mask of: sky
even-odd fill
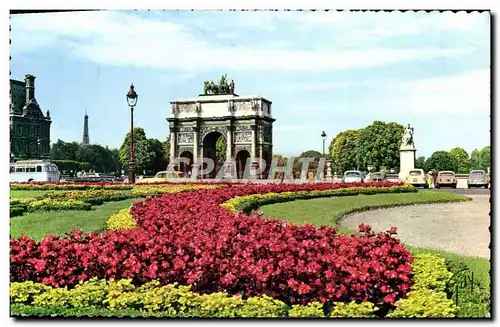
[[[50,110],[52,119],[51,141],[82,141],[84,113],[88,111],[90,142],[119,148],[130,127],[130,116],[125,97],[131,81],[140,97],[134,112],[134,125],[144,128],[147,136],[165,140],[169,133],[166,118],[170,112],[170,101],[180,98],[192,98],[203,92],[203,80],[217,80],[225,73],[236,82],[235,93],[242,95],[258,94],[271,101],[274,119],[273,152],[293,156],[310,149],[322,151],[321,131],[326,131],[329,141],[340,131],[362,128],[377,120],[414,126],[417,155],[429,156],[434,152],[460,146],[469,152],[490,145],[490,13],[415,12],[235,11],[102,11],[61,13],[11,15],[11,79],[23,80],[26,73],[36,75],[36,98],[43,111]]]

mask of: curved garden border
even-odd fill
[[[11,281],[31,280],[58,287],[95,277],[102,278],[130,278],[138,284],[157,279],[193,285],[195,289],[210,293],[224,290],[232,294],[238,292],[249,296],[263,294],[286,299],[288,303],[309,303],[311,299],[318,299],[322,302],[332,299],[344,301],[355,300],[374,300],[377,306],[392,305],[411,288],[411,254],[389,233],[376,235],[367,228],[364,235],[348,237],[336,234],[336,228],[326,227],[316,229],[311,226],[300,227],[282,222],[239,213],[234,216],[219,205],[233,197],[264,193],[287,193],[305,191],[318,192],[321,197],[334,190],[358,185],[331,184],[285,185],[254,185],[242,187],[230,187],[217,190],[201,190],[150,198],[135,204],[131,211],[139,227],[131,230],[83,235],[77,232],[68,233],[69,239],[48,236],[39,243],[24,237],[11,241]],[[390,188],[412,192],[411,188],[401,184],[386,183],[382,184],[363,184],[365,192],[376,193]]]

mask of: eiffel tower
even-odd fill
[[[88,145],[89,143],[89,137],[88,122],[88,118],[87,111],[85,112],[84,121],[84,125],[83,138],[82,145]]]

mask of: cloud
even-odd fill
[[[476,70],[460,74],[430,78],[402,83],[393,87],[389,92],[400,95],[392,101],[392,107],[416,115],[442,116],[445,117],[472,116],[481,117],[487,120],[491,111],[490,104],[490,74],[489,70]]]
[[[273,127],[274,132],[275,131],[284,132],[292,132],[304,130],[310,130],[314,128],[313,126],[309,125],[277,125]]]
[[[334,26],[339,27],[351,31],[350,36],[356,36],[376,35],[385,37],[402,35],[423,34],[430,32],[457,31],[469,31],[482,26],[489,26],[490,15],[486,12],[481,13],[451,12],[432,12],[428,13],[423,11],[415,12],[362,12],[334,11],[300,12],[297,11],[293,12],[287,12],[277,13],[277,17],[282,20],[291,21],[299,25],[302,30],[322,29]]]
[[[168,86],[173,85],[177,85],[181,83],[185,83],[190,81],[194,79],[197,75],[193,73],[177,74],[171,73],[173,74],[167,74],[160,76],[160,80],[163,84]]]
[[[78,12],[71,13],[23,15],[12,20],[12,47],[13,57],[17,53],[35,50],[28,45],[35,44],[38,52],[41,44],[37,40],[44,39],[44,46],[50,50],[56,49],[60,52],[101,64],[120,66],[132,65],[159,69],[202,70],[230,69],[252,71],[280,71],[313,72],[342,69],[376,67],[415,60],[452,57],[469,53],[472,49],[419,48],[393,49],[389,48],[337,50],[327,49],[301,50],[293,49],[290,43],[284,42],[278,47],[260,47],[256,45],[238,45],[230,46],[211,43],[207,38],[199,38],[190,33],[185,26],[168,21],[119,12]]]
[[[294,90],[307,91],[325,91],[337,88],[342,88],[357,87],[364,86],[377,83],[383,83],[383,81],[377,81],[377,82],[369,80],[365,80],[363,81],[333,81],[317,82],[311,81],[307,82],[303,82],[290,85],[286,87]]]

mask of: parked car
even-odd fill
[[[151,178],[145,178],[140,182],[144,183],[165,182],[169,178],[179,178],[184,177],[184,173],[180,171],[172,171],[174,172],[168,171],[161,171],[155,174],[155,176]]]
[[[356,170],[349,170],[344,173],[343,180],[344,183],[359,183],[363,182],[363,176],[361,172]]]
[[[452,171],[440,171],[436,179],[436,188],[439,188],[445,186],[456,188],[457,186],[457,180],[454,172]]]
[[[384,173],[380,172],[376,172],[371,174],[371,178],[370,180],[374,182],[382,182],[386,180],[386,177]]]
[[[489,186],[489,181],[485,171],[483,170],[472,170],[469,174],[467,182],[468,188],[477,187],[481,187],[488,188]]]
[[[427,183],[425,174],[423,170],[424,169],[413,169],[411,170],[410,170],[406,178],[406,183],[410,184],[416,187],[419,187],[428,188],[428,183]]]

